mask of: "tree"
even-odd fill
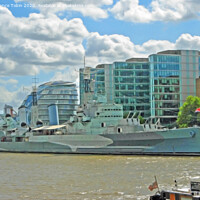
[[[183,105],[184,106],[181,106],[179,110],[178,117],[177,121],[176,121],[179,127],[182,128],[190,127],[196,124],[197,125],[199,125],[200,123],[200,114],[195,113],[195,110],[200,107],[200,98],[195,96],[188,96],[186,100]]]

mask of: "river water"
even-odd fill
[[[156,175],[160,189],[165,188],[171,189],[174,185],[174,180],[176,179],[179,187],[188,187],[190,180],[200,180],[200,157],[178,157],[134,156],[100,156],[92,155],[40,154],[24,154],[0,153],[0,200],[100,200],[123,200],[136,199],[140,200],[147,199],[149,195],[157,191],[150,192],[147,187],[154,182],[154,175]]]

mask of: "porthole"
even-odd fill
[[[104,121],[102,124],[101,122],[101,127],[106,127],[106,123]]]

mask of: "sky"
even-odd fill
[[[16,111],[30,91],[33,84],[33,79],[36,75],[39,85],[45,82],[59,80],[70,81],[78,83],[78,69],[83,67],[85,54],[86,66],[94,67],[98,64],[107,63],[112,63],[116,61],[124,61],[129,58],[136,57],[148,57],[148,55],[156,53],[160,51],[172,49],[191,49],[200,50],[200,0],[91,0],[0,0],[0,112],[6,104],[12,105]]]

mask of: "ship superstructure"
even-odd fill
[[[5,129],[1,135],[0,151],[11,152],[64,153],[103,154],[120,154],[143,155],[200,155],[200,128],[196,127],[181,129],[159,129],[160,127],[158,122],[153,124],[152,120],[148,120],[143,124],[140,123],[139,117],[140,113],[131,113],[125,118],[123,118],[123,111],[121,105],[112,104],[108,104],[103,97],[99,97],[96,101],[92,100],[77,109],[77,115],[72,117],[65,123],[61,125],[43,126],[31,129],[25,124],[10,134]]]

